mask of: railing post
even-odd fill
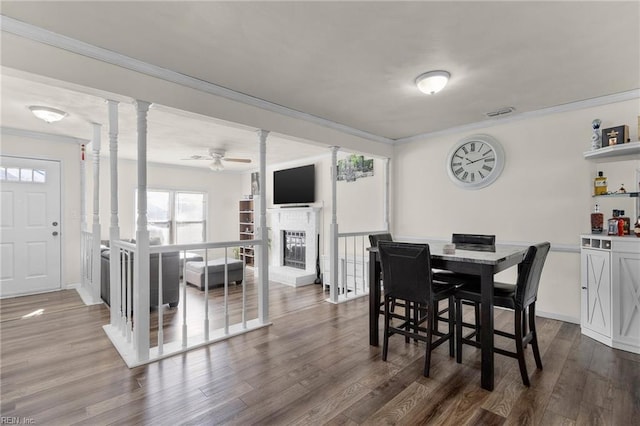
[[[260,324],[266,324],[269,320],[269,297],[268,292],[269,288],[268,281],[268,234],[266,214],[266,142],[269,131],[265,130],[258,130],[259,137],[260,167],[259,173],[260,187],[259,208],[260,210],[259,217],[258,238],[261,240],[259,248],[258,267],[259,276],[258,299],[258,316]]]
[[[337,211],[337,154],[339,147],[335,146],[331,146],[331,182],[332,208],[330,230],[330,239],[329,243],[330,251],[330,301],[334,303],[338,302],[338,246],[338,234]]]
[[[385,157],[384,162],[384,167],[385,171],[384,180],[384,203],[383,210],[384,208],[383,216],[383,220],[384,230],[389,231],[390,229],[390,159]]]
[[[118,289],[120,285],[118,269],[119,259],[119,250],[113,251],[113,242],[120,239],[120,233],[118,217],[118,169],[117,165],[118,155],[118,101],[108,100],[109,124],[109,141],[110,163],[110,208],[111,212],[110,221],[110,260],[109,264],[110,272],[110,318],[111,324],[115,326],[120,319],[121,302]]]
[[[138,190],[137,197],[138,201],[135,260],[133,294],[134,335],[133,337],[137,360],[141,363],[149,358],[149,299],[150,295],[149,256],[149,234],[147,226],[147,114],[151,103],[138,100],[135,102],[137,113],[137,142]]]
[[[91,283],[91,293],[92,303],[99,303],[101,286],[100,279],[100,253],[101,231],[99,209],[100,163],[101,125],[97,123],[92,123],[93,130],[92,147],[93,177],[93,199],[92,250]]]

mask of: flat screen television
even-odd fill
[[[273,204],[298,204],[311,203],[315,202],[315,165],[311,165],[274,171],[273,176]]]

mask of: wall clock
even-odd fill
[[[454,145],[448,156],[446,165],[449,177],[457,185],[466,189],[479,189],[487,186],[494,182],[500,175],[504,167],[505,158],[503,149],[499,142],[492,137],[487,135],[473,135],[463,139]]]

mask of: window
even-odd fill
[[[22,182],[35,183],[46,183],[46,171],[27,168],[4,167],[0,167],[0,181]]]
[[[148,226],[151,242],[159,240],[160,244],[186,244],[206,241],[206,221],[205,194],[197,192],[187,192],[163,190],[147,190],[147,214]],[[136,205],[137,203],[137,191],[136,193]]]

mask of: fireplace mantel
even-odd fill
[[[271,251],[270,256],[269,279],[296,287],[315,283],[316,277],[316,261],[318,254],[318,241],[320,229],[320,207],[293,207],[291,208],[279,208],[267,209],[270,221],[271,235]],[[305,269],[301,269],[283,266],[283,246],[282,235],[284,230],[293,231],[304,231],[306,235],[306,250]]]

